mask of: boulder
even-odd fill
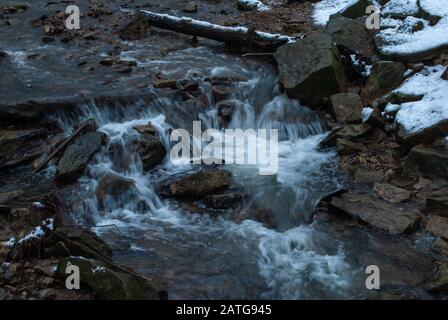
[[[209,195],[204,198],[204,203],[209,207],[215,209],[226,209],[233,208],[237,207],[243,198],[243,196],[241,193],[231,192],[229,193],[220,194],[214,195]]]
[[[129,190],[134,184],[134,180],[127,178],[111,172],[110,172],[101,177],[96,188],[95,193],[96,196],[99,201],[103,201],[107,195],[117,196]]]
[[[402,63],[398,62],[386,61],[378,61],[373,64],[372,68],[371,73],[368,79],[365,87],[362,91],[362,95],[368,100],[371,101],[382,96],[387,93],[396,88],[402,83],[404,78],[404,74],[406,70],[406,66]]]
[[[368,15],[367,14],[367,7],[373,4],[371,0],[357,0],[357,1],[345,8],[340,14],[345,17],[354,19]]]
[[[89,258],[99,258],[95,255],[98,254],[108,259],[112,259],[112,251],[106,243],[93,232],[81,228],[69,227],[58,227],[45,241],[44,255],[48,257],[54,257],[79,256]]]
[[[274,55],[278,66],[280,83],[283,85],[288,95],[293,98],[297,98],[302,100],[309,105],[317,105],[321,97],[328,97],[334,94],[345,91],[345,81],[343,67],[339,53],[330,35],[317,33],[309,36],[294,43],[285,45],[279,48]]]
[[[443,263],[438,266],[438,267],[437,271],[435,273],[431,278],[427,286],[427,289],[432,292],[436,293],[443,292],[447,292],[448,290],[448,263]]]
[[[101,132],[89,132],[77,138],[67,147],[58,163],[56,174],[56,181],[59,183],[71,182],[79,178],[84,172],[90,160],[105,142],[107,135]]]
[[[150,32],[151,26],[148,20],[144,15],[139,15],[136,17],[124,27],[119,31],[119,35],[120,39],[125,40],[132,41],[139,40],[147,36]]]
[[[409,199],[411,194],[408,190],[400,188],[390,184],[384,183],[375,183],[373,188],[376,194],[380,197],[386,201],[393,203],[398,203],[402,202],[410,200]]]
[[[336,208],[345,212],[356,216],[373,227],[387,231],[391,234],[396,235],[411,232],[417,229],[421,220],[421,215],[418,209],[414,207],[401,205],[392,204],[366,194],[358,194],[351,192],[347,192],[338,197],[333,197],[331,201],[331,205]]]
[[[436,124],[415,132],[416,131],[409,132],[399,123],[397,136],[401,141],[401,145],[406,149],[408,149],[419,144],[430,144],[437,140],[437,139],[446,137],[448,134],[448,120],[446,119],[441,121]]]
[[[378,55],[374,38],[368,31],[365,26],[365,22],[362,18],[356,20],[347,18],[341,15],[332,15],[327,25],[326,30],[333,38],[337,46],[341,46],[359,54],[360,55],[366,58],[370,58]]]
[[[158,135],[158,134],[149,133],[143,132],[139,140],[139,145],[137,150],[143,165],[143,170],[148,171],[152,169],[159,164],[163,162],[167,154],[166,150]]]
[[[336,118],[340,122],[345,122],[347,117],[351,114],[356,111],[361,111],[363,107],[363,103],[360,96],[356,94],[352,93],[340,93],[332,96],[330,98],[332,110]]]
[[[207,195],[230,186],[231,174],[226,171],[215,169],[209,170],[202,170],[196,173],[189,175],[169,184],[169,195],[176,197],[191,197],[195,198]]]
[[[74,265],[78,267],[80,271],[80,279],[81,283],[89,287],[95,292],[98,299],[103,300],[158,300],[158,294],[152,285],[147,281],[143,279],[126,272],[112,268],[111,266],[101,261],[76,257],[68,257],[60,260],[58,265],[57,272],[62,279],[66,279],[67,275],[65,272],[68,266]]]
[[[435,215],[433,215],[428,221],[426,226],[426,230],[433,235],[442,239],[446,241],[448,241],[448,218],[443,217]]]
[[[431,145],[418,145],[413,148],[410,151],[404,162],[404,167],[406,171],[410,174],[415,175],[430,175],[439,176],[443,177],[448,178],[448,150],[444,148],[438,147]]]

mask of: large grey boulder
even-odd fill
[[[411,232],[415,230],[419,226],[421,219],[421,215],[418,209],[411,206],[399,205],[386,202],[366,194],[358,194],[351,192],[347,192],[338,197],[332,198],[331,205],[347,213],[357,216],[362,220],[372,226],[386,231],[394,235]]]
[[[409,131],[402,125],[398,123],[398,131],[397,135],[401,142],[402,146],[406,149],[408,149],[419,144],[428,144],[432,143],[438,139],[446,137],[448,134],[448,120],[446,119],[433,125],[418,131]]]
[[[374,63],[372,67],[371,73],[367,81],[367,83],[362,93],[363,97],[368,101],[371,101],[382,96],[387,93],[396,88],[402,83],[404,78],[404,74],[406,70],[406,66],[402,63],[398,62],[386,61],[379,61]]]
[[[90,132],[81,136],[68,146],[58,163],[56,175],[56,179],[58,183],[66,182],[70,182],[77,179],[83,174],[86,167],[93,156],[105,142],[106,138],[106,134],[99,132]]]
[[[317,104],[320,98],[329,96],[344,91],[345,81],[343,67],[339,53],[330,35],[318,33],[311,35],[292,44],[288,44],[279,48],[274,55],[278,65],[280,81],[287,93],[290,97],[300,99],[306,103],[312,105]]]
[[[363,103],[361,98],[359,95],[352,93],[339,93],[330,97],[331,105],[333,113],[339,122],[345,122],[347,117],[351,114],[356,111],[361,112],[363,108]]]

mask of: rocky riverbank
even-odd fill
[[[77,225],[70,213],[65,196],[73,193],[94,158],[107,147],[116,173],[128,170],[132,160],[129,155],[138,154],[144,172],[152,172],[169,154],[156,122],[132,126],[130,152],[126,152],[93,121],[71,123],[82,110],[81,105],[105,102],[119,113],[126,113],[122,106],[132,101],[148,103],[155,99],[154,92],[183,101],[184,109],[178,111],[187,119],[196,120],[209,99],[198,85],[183,74],[145,65],[172,53],[201,45],[216,47],[220,55],[231,52],[213,42],[159,30],[148,25],[145,19],[123,8],[130,7],[179,14],[229,26],[242,25],[266,32],[287,34],[298,40],[280,48],[271,56],[255,58],[277,66],[281,86],[290,98],[296,98],[320,114],[331,132],[320,146],[321,150],[336,150],[339,156],[340,190],[320,201],[314,214],[316,223],[328,224],[331,237],[364,238],[365,233],[374,235],[378,241],[373,256],[368,252],[361,253],[362,264],[385,263],[383,291],[355,298],[422,299],[443,297],[448,287],[448,141],[446,104],[448,54],[444,43],[422,44],[416,48],[398,49],[394,34],[420,39],[420,33],[439,28],[448,15],[434,12],[428,1],[416,2],[416,8],[394,7],[395,0],[383,1],[381,30],[372,31],[365,28],[364,6],[370,1],[356,1],[329,17],[326,26],[316,24],[319,5],[312,2],[266,3],[261,6],[248,6],[240,1],[120,1],[121,8],[106,1],[79,1],[83,26],[78,32],[62,28],[64,1],[36,1],[32,3],[0,5],[0,31],[4,38],[0,45],[0,67],[5,71],[0,79],[0,171],[0,299],[166,299],[170,294],[162,283],[114,262],[114,250],[123,250],[118,243],[109,244],[93,232],[95,225]],[[199,171],[163,179],[156,187],[157,195],[191,211],[221,216],[238,223],[248,219],[258,221],[268,228],[279,228],[279,223],[270,209],[253,207],[241,209],[248,196],[235,177],[223,167],[202,166]],[[220,125],[224,127],[231,122],[239,105],[230,98],[235,92],[237,83],[246,80],[243,73],[224,76],[204,76],[201,80],[207,84],[217,105]],[[108,201],[126,195],[136,188],[135,180],[109,173],[100,178],[94,192],[100,208]],[[65,290],[66,269],[71,263],[81,267],[83,290]],[[20,40],[35,49],[3,48],[6,43],[15,41],[15,30]],[[174,123],[179,120],[174,112],[166,117]],[[138,211],[151,210],[142,202]],[[132,46],[131,41],[140,45],[139,51]],[[143,106],[136,114],[144,114]]]

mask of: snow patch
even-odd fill
[[[362,122],[365,123],[370,117],[374,111],[374,109],[369,107],[365,107],[367,108],[363,108],[362,113]]]
[[[319,2],[314,5],[314,11],[313,18],[314,22],[318,25],[323,25],[323,26],[327,24],[331,15],[336,14],[340,12],[357,2],[359,0],[324,0]]]

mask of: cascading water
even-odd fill
[[[308,299],[345,297],[351,294],[349,281],[354,272],[346,261],[341,244],[310,224],[313,208],[322,197],[336,190],[337,184],[335,176],[336,158],[335,153],[319,151],[318,144],[325,136],[325,129],[315,113],[281,93],[271,69],[262,69],[257,64],[251,65],[228,56],[209,52],[203,47],[174,53],[162,61],[151,61],[155,68],[160,68],[165,75],[174,75],[190,60],[195,67],[186,72],[187,77],[199,81],[205,106],[195,115],[188,111],[185,101],[174,97],[159,97],[149,104],[133,104],[110,110],[106,106],[86,105],[81,108],[81,115],[74,117],[58,116],[67,129],[80,119],[95,118],[101,130],[109,135],[108,142],[88,168],[87,174],[81,179],[78,193],[70,192],[70,213],[80,224],[115,225],[120,229],[97,227],[96,231],[112,244],[125,246],[115,253],[115,260],[162,281],[171,298],[218,298],[222,299],[241,298],[259,298]],[[155,190],[159,183],[168,177],[197,170],[195,165],[174,165],[167,155],[163,164],[149,172],[145,172],[134,146],[139,134],[132,127],[151,122],[158,131],[166,148],[170,149],[169,128],[190,128],[194,119],[201,119],[203,128],[221,128],[210,85],[204,80],[205,76],[230,78],[236,75],[245,78],[234,84],[237,90],[232,99],[236,108],[228,128],[279,129],[279,170],[276,176],[259,176],[256,166],[225,165],[248,194],[245,206],[255,205],[275,215],[277,229],[268,229],[261,223],[250,220],[237,223],[223,216],[191,212],[172,200],[160,199]],[[101,177],[112,172],[132,182],[132,186],[127,192],[99,201],[94,192]],[[121,54],[129,59],[135,59],[135,51]]]

